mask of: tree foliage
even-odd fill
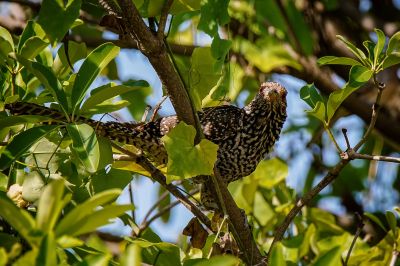
[[[213,265],[269,264],[276,265],[396,265],[400,242],[398,216],[400,122],[398,66],[400,62],[400,33],[385,10],[398,15],[400,10],[386,3],[371,1],[372,8],[357,5],[358,1],[264,1],[120,0],[44,0],[0,3],[0,7],[24,16],[22,21],[0,15],[0,245],[0,265]],[[252,174],[229,185],[229,194],[216,173],[213,181],[222,206],[222,217],[197,207],[198,189],[189,179],[195,176],[212,174],[218,146],[202,138],[195,111],[229,102],[242,107],[253,98],[261,82],[269,79],[281,81],[289,90],[289,117],[278,148],[257,166]],[[94,116],[101,119],[111,112],[132,117],[140,124],[156,118],[158,106],[150,117],[145,110],[152,94],[168,96],[181,122],[162,139],[169,159],[166,166],[156,165],[133,145],[121,145],[95,133],[97,129],[86,119]],[[116,200],[124,188],[136,194],[131,180],[151,177],[159,198],[142,222],[135,217],[136,204],[118,204]],[[181,202],[196,216],[188,225],[177,224],[183,235],[174,243],[163,241],[163,234],[156,235],[152,222],[161,217],[164,222],[170,222],[172,208]],[[162,88],[149,80],[142,80],[138,73],[129,73],[136,78],[129,79],[120,74],[130,67],[120,58],[137,50],[148,58],[147,64],[153,67],[162,84]],[[5,105],[22,101],[48,106],[63,114],[57,119],[37,114],[10,115]],[[113,223],[116,218],[131,229],[132,234],[121,238],[99,231],[99,227]],[[371,15],[375,28],[362,21]],[[110,250],[109,244],[118,242],[117,250]],[[293,185],[294,177],[298,177],[300,185]],[[242,217],[238,208],[244,210],[246,221]]]

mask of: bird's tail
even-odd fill
[[[86,123],[93,127],[97,135],[102,136],[116,142],[133,145],[147,154],[151,157],[151,159],[159,164],[165,164],[167,160],[167,157],[165,149],[160,139],[160,130],[158,121],[141,124],[110,122],[101,122],[89,118],[81,117],[75,122],[80,123]],[[50,118],[50,121],[44,123],[49,124],[63,124],[67,123],[65,116],[62,112],[56,110],[32,103],[22,102],[18,102],[10,104],[6,104],[5,109],[9,111],[12,115],[35,115],[44,116]]]

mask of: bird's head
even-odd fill
[[[286,113],[286,98],[287,92],[285,88],[278,83],[274,82],[265,82],[261,84],[259,91],[260,98],[272,107]]]

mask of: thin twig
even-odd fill
[[[391,260],[389,264],[389,266],[395,266],[398,258],[398,256],[400,252],[396,249],[394,247],[393,253],[392,251],[392,256]]]
[[[360,147],[366,142],[368,137],[372,131],[374,127],[377,120],[378,115],[381,108],[380,102],[383,90],[385,88],[385,84],[381,83],[376,80],[376,75],[374,75],[374,82],[378,89],[377,97],[376,98],[375,102],[372,107],[372,111],[371,120],[368,128],[361,140],[357,143],[353,149],[356,153]]]
[[[150,122],[154,121],[156,116],[158,113],[158,112],[161,108],[161,106],[168,97],[169,96],[163,96],[161,100],[154,108],[154,110],[150,119]]]
[[[147,105],[143,114],[142,117],[141,121],[142,123],[146,122],[147,117],[149,113],[152,108],[150,105]]]
[[[149,227],[151,223],[162,216],[167,212],[173,208],[173,207],[177,206],[180,202],[181,201],[177,200],[173,202],[165,207],[156,214],[149,219],[144,221],[143,222],[139,227],[139,231],[138,235],[140,236],[141,232],[142,232],[147,228]]]
[[[131,156],[123,154],[113,154],[113,160],[116,161],[136,161],[136,159]]]
[[[362,159],[376,161],[383,161],[396,163],[400,163],[400,158],[396,157],[384,156],[378,155],[374,155],[362,154],[354,152],[352,149],[351,149],[346,152],[344,152],[341,154],[341,158],[344,159],[352,160],[355,159]]]
[[[159,183],[173,195],[190,211],[206,226],[212,231],[211,222],[205,214],[191,201],[184,195],[182,193],[177,187],[172,184],[166,184],[166,178],[160,170],[156,168],[153,164],[144,157],[136,154],[125,149],[114,143],[111,145],[116,149],[127,155],[131,156],[134,160],[139,165],[149,172],[153,180],[157,181]]]
[[[363,220],[361,216],[357,213],[356,212],[356,216],[358,220],[358,225],[357,230],[355,234],[349,249],[344,263],[343,265],[346,266],[348,265],[348,262],[352,251],[355,245],[357,239],[361,233],[364,226]]]
[[[168,13],[172,5],[173,1],[174,0],[166,0],[162,9],[160,19],[158,29],[157,36],[161,41],[164,37],[164,34],[166,26],[167,19],[168,17]]]
[[[132,185],[132,181],[131,181],[128,186],[128,187],[130,202],[133,206],[135,206],[134,203],[133,192]],[[131,212],[132,219],[135,223],[135,212],[133,208]]]
[[[350,141],[349,140],[347,134],[347,130],[346,128],[342,128],[342,132],[344,136],[346,143],[347,148],[348,150],[351,149]]]
[[[149,218],[152,212],[156,209],[158,205],[160,205],[163,200],[169,195],[169,191],[165,191],[159,198],[152,206],[147,212],[144,218],[143,219],[142,224]]]

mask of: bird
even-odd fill
[[[259,163],[272,149],[275,143],[279,138],[282,128],[287,116],[287,103],[286,99],[287,91],[283,86],[276,82],[264,82],[250,103],[242,108],[231,105],[224,105],[204,108],[197,113],[205,138],[218,145],[217,158],[215,166],[226,185],[251,174],[256,168]],[[79,122],[91,125],[97,134],[116,142],[130,144],[141,150],[155,165],[166,165],[168,158],[167,153],[161,138],[165,135],[180,122],[176,114],[141,124],[125,123],[110,121],[106,123],[83,117],[79,118]],[[42,106],[31,103],[18,102],[5,105],[12,115],[31,114],[51,117],[55,120],[62,120],[64,116],[61,112]],[[201,191],[201,202],[208,209],[218,208],[213,197],[215,191],[209,177],[205,176],[193,177],[195,183],[203,184]]]

